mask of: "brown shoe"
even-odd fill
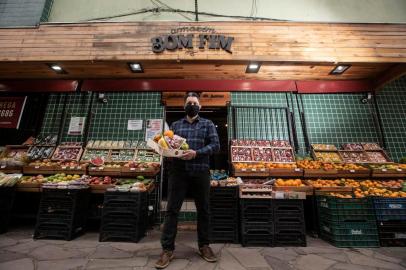
[[[159,259],[155,264],[156,269],[163,269],[167,267],[170,263],[170,261],[174,258],[174,254],[173,251],[165,250],[163,250],[163,251],[161,254]]]
[[[209,262],[215,262],[217,261],[217,257],[214,254],[212,250],[208,245],[205,245],[199,248],[199,255],[205,260]]]

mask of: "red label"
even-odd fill
[[[26,100],[26,97],[0,97],[0,128],[11,128],[18,129],[25,104]]]

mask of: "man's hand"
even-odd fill
[[[184,151],[183,155],[179,157],[183,160],[190,160],[195,158],[196,156],[196,151],[192,150],[188,150]]]

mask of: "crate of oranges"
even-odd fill
[[[267,167],[265,163],[246,163],[240,162],[238,163],[233,163],[233,173],[235,177],[251,177],[249,176],[256,177],[264,177],[268,176],[269,169]]]
[[[306,159],[303,160],[301,160],[297,161],[297,165],[299,169],[300,168],[304,169],[304,177],[311,178],[336,177],[338,172],[333,163],[328,163]]]
[[[269,176],[278,177],[302,177],[303,175],[303,169],[299,168],[298,168],[296,163],[266,163],[267,167],[269,171]]]
[[[277,178],[279,179],[275,179],[273,190],[278,191],[289,191],[300,192],[304,192],[308,195],[312,195],[313,193],[313,187],[307,185],[300,179],[285,179]]]

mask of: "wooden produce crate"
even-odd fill
[[[32,174],[36,175],[40,174],[47,175],[51,175],[56,174],[56,166],[45,166],[31,165],[27,165],[22,167],[24,168],[22,169],[24,174]]]
[[[23,169],[23,167],[19,166],[15,166],[1,165],[0,168],[0,172],[8,174],[15,173],[21,173]]]
[[[91,184],[89,185],[90,189],[90,192],[96,194],[101,194],[105,193],[108,188],[111,188],[115,186],[114,184],[105,185],[103,184],[93,185],[95,184]]]
[[[93,166],[89,166],[88,169],[88,174],[92,176],[113,176],[120,177],[121,175],[121,167],[119,168],[112,168],[103,166],[97,167]]]
[[[305,195],[313,195],[313,187],[311,186],[277,186],[273,186],[273,190],[276,191],[288,191],[299,192],[303,192],[307,194]]]
[[[340,178],[367,178],[371,176],[371,171],[368,169],[364,169],[366,170],[338,170],[337,173],[337,177]]]
[[[305,169],[304,172],[304,177],[307,178],[336,178],[338,173],[338,171],[337,170],[333,170],[315,169]]]
[[[65,166],[59,165],[55,166],[55,173],[75,174],[82,175],[87,174],[87,170],[88,166],[87,164],[80,164],[82,165],[74,166]]]
[[[16,191],[19,192],[41,192],[41,184],[39,183],[17,183],[16,186]]]
[[[244,184],[239,186],[239,196],[240,198],[253,199],[268,199],[272,198],[272,186],[267,185],[253,184]]]
[[[372,171],[371,176],[374,178],[402,178],[406,177],[406,170],[404,169],[372,169]]]
[[[304,172],[303,169],[299,168],[294,168],[290,169],[286,168],[275,168],[273,169],[269,169],[269,176],[276,177],[293,177],[291,178],[303,177]]]
[[[153,166],[146,168],[134,168],[124,167],[125,166],[121,167],[121,176],[128,177],[132,177],[141,175],[144,176],[155,176],[159,173],[160,169],[160,167],[151,167]]]
[[[54,161],[79,161],[82,155],[83,151],[82,147],[58,146],[52,156],[51,160]],[[76,156],[73,158],[62,158],[58,157],[58,155],[61,151],[65,151],[68,149],[74,149],[78,152]]]
[[[265,168],[256,169],[254,168],[236,168],[233,164],[233,175],[236,177],[265,177],[269,176],[269,169]]]

